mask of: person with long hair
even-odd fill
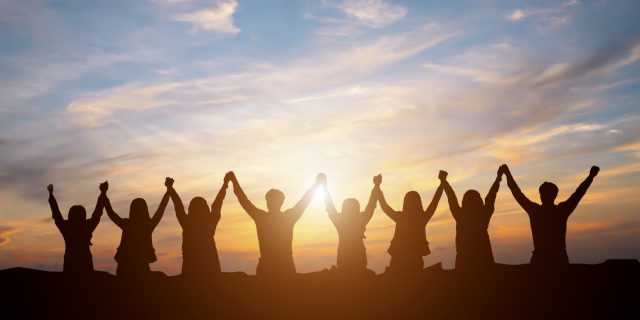
[[[324,185],[325,196],[325,206],[330,219],[338,232],[339,240],[336,265],[338,270],[346,272],[361,272],[367,270],[367,260],[366,249],[364,243],[366,226],[373,216],[377,202],[377,197],[379,193],[379,186],[381,182],[381,175],[378,175],[373,178],[374,185],[368,203],[363,212],[360,211],[360,205],[357,199],[351,198],[345,199],[342,204],[342,209],[339,214],[334,205],[326,185]]]
[[[223,184],[210,208],[205,199],[201,197],[195,197],[190,201],[187,213],[179,196],[173,185],[169,188],[170,196],[174,205],[177,219],[182,229],[183,240],[182,245],[183,258],[182,271],[182,275],[190,277],[200,278],[213,276],[219,274],[221,269],[216,244],[214,239],[216,228],[221,217],[221,209],[223,201],[225,197],[230,177],[228,172],[224,178]]]
[[[52,212],[52,217],[56,225],[63,237],[65,244],[65,250],[63,266],[63,272],[67,274],[79,275],[90,273],[94,271],[92,256],[90,249],[92,236],[100,221],[103,211],[106,196],[105,195],[108,188],[108,182],[100,183],[99,189],[101,191],[91,218],[86,219],[86,211],[84,207],[80,205],[75,205],[70,208],[67,221],[64,219],[60,211],[57,201],[53,194],[54,188],[53,183],[47,186],[49,197],[48,201]]]
[[[164,182],[167,189],[158,208],[152,217],[150,217],[147,204],[145,200],[141,198],[137,198],[132,201],[130,205],[129,218],[121,218],[112,208],[108,197],[105,202],[105,208],[110,219],[122,230],[122,234],[119,247],[114,258],[118,264],[116,271],[117,277],[130,278],[137,278],[146,276],[151,272],[149,264],[155,262],[157,259],[153,245],[152,234],[155,229],[161,220],[169,200],[170,193],[168,189],[172,188],[173,179],[167,177]]]
[[[488,230],[489,223],[494,211],[494,206],[496,197],[500,184],[503,171],[501,166],[493,183],[483,202],[480,193],[475,190],[468,190],[463,194],[462,205],[459,205],[455,192],[447,180],[447,172],[441,171],[440,177],[446,194],[448,199],[449,207],[453,217],[456,222],[456,253],[455,268],[461,270],[471,270],[484,269],[493,265],[494,261]]]
[[[402,211],[396,211],[387,204],[383,193],[380,189],[378,196],[379,203],[384,213],[396,223],[394,235],[388,251],[391,256],[390,264],[387,271],[400,274],[419,271],[423,269],[424,265],[423,257],[430,254],[429,244],[426,237],[426,226],[436,211],[438,203],[443,193],[443,185],[440,183],[427,209],[423,209],[422,201],[419,193],[415,191],[410,191],[405,194]]]

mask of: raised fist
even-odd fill
[[[165,186],[170,189],[171,188],[173,187],[174,179],[170,178],[171,177],[166,177],[165,182]]]
[[[598,166],[592,166],[590,170],[590,176],[595,177],[599,173],[600,169]]]
[[[53,193],[54,188],[53,184],[49,184],[47,187],[47,190],[50,192],[48,193]]]
[[[443,181],[446,180],[447,176],[448,176],[448,172],[441,170],[439,172],[438,178]]]
[[[382,182],[382,178],[381,174],[379,174],[373,177],[373,182],[375,186],[380,186],[381,182]]]
[[[102,193],[106,193],[108,189],[108,181],[104,181],[106,182],[100,183],[99,188]]]
[[[327,178],[325,174],[323,173],[319,173],[317,176],[316,183],[318,183],[322,185],[326,185],[327,181]]]

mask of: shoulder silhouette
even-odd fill
[[[387,271],[394,273],[403,274],[410,273],[422,270],[424,266],[423,257],[430,254],[430,250],[428,242],[426,238],[426,225],[434,214],[443,191],[442,182],[437,189],[430,204],[427,209],[423,209],[421,197],[419,193],[415,191],[410,191],[405,194],[402,211],[396,211],[389,206],[386,201],[383,192],[378,188],[378,200],[384,213],[396,223],[394,235],[388,251],[391,256],[391,260]]]
[[[105,208],[109,217],[122,231],[121,240],[114,258],[118,264],[116,271],[116,276],[128,279],[140,279],[149,276],[151,272],[149,265],[157,260],[152,241],[152,234],[159,223],[163,215],[169,199],[170,194],[168,190],[173,185],[173,179],[166,177],[165,182],[167,190],[162,199],[158,209],[152,217],[150,217],[147,204],[145,200],[141,198],[136,198],[131,202],[130,207],[129,218],[121,218],[112,208],[108,197],[105,201]]]
[[[463,196],[462,203],[460,206],[455,193],[447,180],[447,172],[441,171],[439,177],[442,181],[452,215],[456,223],[456,253],[455,268],[461,270],[475,271],[476,270],[483,270],[493,265],[494,261],[488,230],[489,223],[494,211],[494,206],[496,197],[500,184],[503,172],[503,168],[501,167],[483,202],[480,193],[475,190],[467,190]]]
[[[196,197],[192,199],[189,205],[187,213],[179,196],[173,185],[173,180],[168,187],[169,192],[175,208],[176,217],[183,231],[183,241],[182,246],[183,256],[182,275],[192,278],[199,279],[215,276],[220,273],[221,269],[216,244],[214,238],[217,225],[221,217],[221,208],[226,192],[231,174],[226,173],[223,184],[210,208],[204,198],[200,197]]]
[[[534,246],[533,254],[530,263],[535,266],[544,267],[551,267],[567,265],[569,261],[566,249],[566,236],[567,220],[578,204],[599,172],[599,167],[593,165],[587,178],[581,183],[577,189],[565,202],[554,204],[559,190],[557,186],[550,182],[545,182],[539,186],[541,205],[528,199],[521,191],[514,179],[507,165],[503,165],[502,169],[507,178],[507,183],[515,199],[529,216]]]
[[[67,221],[64,219],[60,211],[56,200],[53,194],[54,188],[52,184],[48,185],[49,199],[48,199],[52,213],[52,217],[57,227],[63,236],[65,244],[65,250],[63,266],[63,272],[74,275],[80,275],[89,273],[94,271],[92,256],[90,249],[93,232],[99,224],[101,218],[106,197],[105,194],[108,187],[107,181],[100,184],[100,195],[96,204],[94,211],[89,219],[86,219],[86,211],[84,207],[80,205],[75,205],[70,208]]]
[[[260,250],[260,256],[256,271],[257,275],[276,276],[288,276],[296,273],[292,252],[293,227],[299,219],[312,199],[315,191],[327,179],[323,174],[319,174],[314,184],[307,191],[295,206],[285,211],[281,210],[285,197],[282,191],[275,189],[271,189],[266,193],[267,211],[257,208],[247,197],[240,185],[234,173],[230,171],[229,178],[233,185],[233,190],[240,204],[247,213],[255,222]]]
[[[343,200],[342,209],[340,213],[336,210],[325,182],[324,184],[325,194],[325,206],[330,219],[338,232],[339,240],[336,265],[338,270],[344,272],[353,273],[367,271],[367,260],[366,249],[364,243],[366,226],[373,216],[378,198],[381,176],[379,175],[373,178],[374,184],[367,206],[363,212],[360,211],[360,205],[357,199],[351,198]]]

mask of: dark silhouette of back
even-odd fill
[[[381,176],[374,177],[374,187],[371,192],[369,200],[364,212],[360,212],[360,204],[356,199],[350,198],[343,201],[342,212],[338,214],[325,183],[325,206],[330,218],[338,233],[339,239],[337,254],[337,266],[338,270],[348,272],[361,272],[367,270],[367,260],[366,249],[364,243],[366,227],[373,215],[376,205],[379,192],[379,185],[381,181]]]
[[[163,215],[169,199],[169,191],[167,190],[162,199],[158,209],[152,217],[150,217],[146,201],[138,197],[132,201],[130,207],[129,218],[121,218],[112,208],[109,199],[106,197],[105,206],[106,210],[109,217],[122,231],[120,243],[114,258],[118,264],[115,274],[119,277],[132,279],[141,278],[151,273],[149,264],[155,262],[157,259],[153,245],[152,234],[159,223]],[[168,177],[165,181],[165,186],[170,187],[172,180]]]
[[[484,203],[478,191],[474,190],[469,190],[464,194],[461,207],[459,204],[455,193],[447,180],[447,172],[441,171],[439,177],[441,180],[448,199],[450,210],[456,222],[456,253],[455,268],[461,270],[481,270],[493,265],[494,261],[488,229],[489,223],[494,211],[494,206],[497,193],[499,189],[503,169],[499,169],[495,180],[485,198]]]
[[[223,184],[210,208],[208,206],[205,199],[201,197],[196,197],[191,200],[188,210],[188,214],[186,213],[182,202],[176,191],[173,187],[173,180],[169,189],[171,198],[174,204],[177,219],[182,229],[183,238],[182,249],[183,255],[182,274],[192,278],[199,279],[213,276],[219,274],[221,269],[216,244],[214,238],[217,225],[221,217],[221,207],[226,194],[229,180],[229,174],[225,175]]]
[[[423,256],[427,256],[430,252],[425,229],[427,224],[435,212],[436,209],[443,192],[442,182],[437,189],[430,204],[426,210],[423,210],[421,198],[419,193],[415,191],[406,192],[404,199],[403,208],[401,212],[396,211],[388,205],[381,190],[379,192],[378,198],[383,212],[396,223],[395,232],[388,251],[391,256],[389,271],[395,273],[409,273],[422,270],[424,266]]]
[[[92,234],[98,225],[103,212],[105,194],[108,184],[105,182],[100,184],[101,193],[98,199],[93,213],[90,219],[86,219],[86,211],[84,207],[80,205],[74,205],[69,209],[68,220],[64,220],[59,208],[56,200],[53,194],[54,187],[51,183],[47,188],[49,192],[49,197],[48,199],[52,213],[52,217],[57,227],[64,238],[65,246],[65,250],[63,266],[63,272],[75,275],[81,275],[90,273],[94,271],[91,251],[90,250]]]
[[[593,166],[588,177],[581,183],[577,189],[567,200],[556,205],[554,202],[557,196],[558,188],[555,184],[548,182],[544,182],[539,189],[542,204],[538,204],[528,199],[521,191],[506,164],[501,167],[507,178],[507,183],[515,199],[529,216],[534,245],[534,250],[530,263],[533,265],[547,267],[552,266],[567,265],[569,261],[566,249],[566,231],[568,218],[575,209],[593,181],[593,178],[598,174],[599,170],[598,166]]]
[[[230,179],[233,183],[234,192],[240,204],[250,217],[255,221],[260,251],[260,256],[256,271],[256,275],[277,276],[286,276],[295,274],[296,270],[292,255],[293,228],[312,199],[316,188],[326,180],[323,174],[319,174],[314,185],[308,190],[295,206],[283,212],[281,209],[285,196],[280,190],[272,189],[266,193],[268,212],[258,208],[249,200],[239,184],[233,172],[229,172]]]

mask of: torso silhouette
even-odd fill
[[[494,260],[488,230],[489,225],[492,213],[484,205],[481,209],[473,210],[462,208],[459,209],[459,213],[456,220],[456,268],[475,267],[481,265],[494,263]]]
[[[198,270],[205,272],[220,272],[220,265],[214,238],[217,225],[221,216],[209,213],[204,217],[195,217],[191,215],[187,215],[180,221],[183,231],[182,233],[183,237],[182,249],[183,253],[183,273]]]
[[[99,200],[94,211],[90,219],[85,218],[84,208],[77,206],[71,207],[69,215],[70,220],[64,220],[59,209],[57,202],[54,196],[51,193],[48,200],[52,213],[52,217],[56,225],[63,237],[65,244],[65,250],[63,266],[63,272],[75,274],[79,274],[93,271],[92,255],[90,250],[92,234],[99,223],[103,208]],[[74,209],[83,211],[79,217],[72,218]]]
[[[63,237],[65,242],[64,264],[63,269],[65,272],[69,271],[73,272],[86,271],[93,271],[92,255],[90,250],[92,234],[95,228],[91,223],[91,221],[86,221],[72,222],[64,220],[55,222]]]
[[[395,232],[388,251],[391,256],[398,255],[425,256],[431,253],[426,236],[426,225],[429,219],[424,213],[414,214],[407,214],[403,212],[397,215],[396,222]]]
[[[523,207],[529,217],[532,233],[534,245],[534,254],[532,258],[532,263],[536,263],[536,260],[543,256],[547,259],[568,264],[568,259],[566,251],[566,236],[567,220],[573,210],[563,202],[557,205],[541,205],[532,202]]]
[[[149,222],[144,222],[137,224],[133,224],[129,218],[123,218],[120,226],[122,229],[121,241],[114,258],[119,264],[123,263],[127,264],[132,263],[151,263],[157,260],[152,242],[152,234],[155,227]]]
[[[292,214],[277,212],[260,212],[254,215],[259,243],[260,253],[260,259],[257,273],[295,273],[295,266],[293,262],[292,252],[293,229],[298,217]]]
[[[330,216],[331,220],[336,228],[339,238],[339,242],[337,256],[337,267],[344,269],[361,269],[366,268],[367,262],[366,249],[364,243],[366,225],[369,219],[366,215],[361,213],[353,215],[339,213]]]

